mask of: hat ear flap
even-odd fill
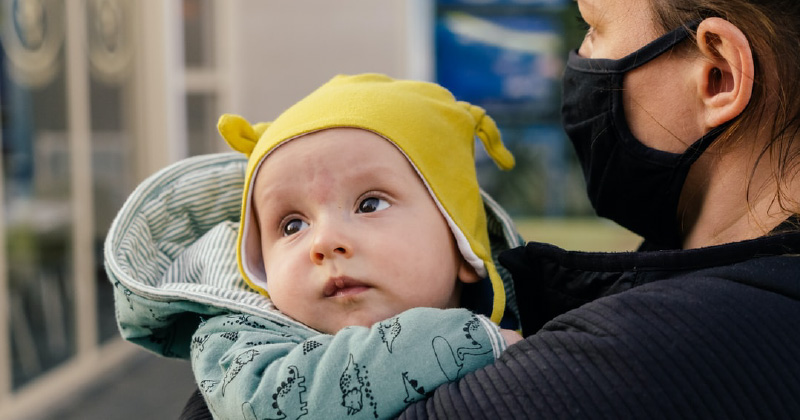
[[[260,123],[251,126],[249,122],[239,115],[225,114],[220,117],[217,125],[219,132],[229,145],[233,149],[242,153],[249,157],[253,150],[259,138],[266,130],[269,126],[269,123]]]
[[[495,122],[481,107],[464,102],[463,103],[476,121],[475,131],[477,136],[481,139],[483,145],[488,154],[494,161],[501,170],[509,170],[514,167],[515,163],[514,157],[502,142],[501,135]]]
[[[255,133],[257,139],[261,137],[261,136],[267,129],[270,125],[271,123],[264,122],[260,122],[253,125],[252,127]]]

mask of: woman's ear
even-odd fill
[[[457,275],[459,280],[463,283],[475,283],[482,279],[477,273],[473,267],[463,258],[461,258],[461,262],[458,271]]]
[[[737,117],[746,107],[752,95],[754,74],[754,63],[749,42],[741,30],[730,22],[721,18],[714,17],[703,20],[698,26],[696,39],[697,45],[704,59],[700,71],[698,88],[704,111],[703,115],[707,128],[716,127]]]

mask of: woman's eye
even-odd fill
[[[283,236],[289,236],[299,232],[304,229],[308,227],[307,223],[299,219],[292,219],[284,224],[282,230]]]
[[[390,205],[387,201],[379,198],[374,197],[370,197],[365,199],[359,204],[358,209],[358,213],[370,213],[388,208]]]

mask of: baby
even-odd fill
[[[337,76],[271,122],[252,126],[239,116],[225,115],[219,121],[220,132],[233,148],[248,155],[237,250],[240,272],[250,286],[269,297],[281,312],[319,332],[309,332],[270,320],[233,314],[214,317],[203,323],[194,335],[192,350],[194,372],[212,413],[219,418],[288,418],[391,417],[438,386],[492,362],[508,344],[521,339],[515,332],[498,328],[506,306],[503,284],[492,259],[485,216],[474,167],[474,136],[478,136],[499,167],[509,169],[514,159],[501,143],[497,127],[481,108],[456,100],[446,89],[431,83],[396,80],[375,73],[355,76]]]

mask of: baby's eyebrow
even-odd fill
[[[262,188],[253,191],[251,198],[251,209],[256,219],[261,219],[261,215],[273,216],[283,211],[282,209],[286,207],[290,201],[290,197],[286,194],[286,190],[291,190],[287,188]],[[259,204],[265,204],[263,210]]]
[[[259,188],[254,187],[253,189],[252,196],[253,204],[256,205],[256,199],[265,198],[271,198],[276,197],[280,198],[286,195],[287,189],[290,193],[294,188],[288,187],[285,183],[279,182],[270,182],[265,185],[263,185]]]

